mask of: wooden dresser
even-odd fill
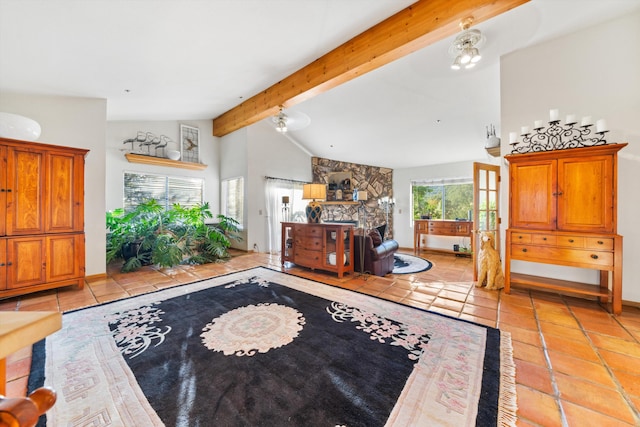
[[[534,288],[597,297],[604,304],[611,298],[614,314],[620,314],[622,309],[622,236],[617,234],[617,153],[627,143],[504,156],[510,165],[510,211],[509,228],[506,232],[505,267],[505,290],[508,294],[513,284]],[[593,285],[511,272],[511,260],[551,264],[599,270],[599,285]]]
[[[470,243],[469,248],[473,248],[473,221],[446,220],[422,219],[420,220],[414,220],[414,253],[420,251],[421,247],[421,234],[444,236],[470,237]],[[455,252],[452,250],[433,249],[438,251]]]
[[[354,257],[353,250],[354,228],[353,224],[282,222],[282,246],[281,259],[282,263],[291,262],[304,267],[334,272],[341,278],[344,273],[354,273]]]
[[[84,207],[84,160],[88,150],[0,138],[0,298],[9,297],[42,290],[72,285],[84,286],[85,264]]]

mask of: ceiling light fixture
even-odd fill
[[[485,40],[481,32],[475,29],[469,29],[473,22],[473,17],[467,17],[459,23],[462,33],[455,38],[449,49],[449,53],[456,58],[450,67],[456,71],[462,68],[469,69],[474,67],[481,59],[481,55],[478,48],[479,44]]]
[[[285,133],[287,132],[287,123],[288,119],[287,115],[283,112],[283,108],[281,105],[278,115],[274,116],[273,119],[274,124],[275,122],[275,127],[278,132]]]

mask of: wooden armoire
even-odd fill
[[[509,227],[506,232],[505,265],[505,292],[509,293],[512,284],[539,289],[599,298],[602,303],[612,302],[613,312],[618,315],[622,309],[622,236],[617,234],[617,154],[627,143],[549,151],[507,155],[510,174]],[[583,268],[599,270],[599,285],[595,285],[511,272],[511,264],[513,260]]]
[[[0,299],[37,291],[71,285],[84,286],[85,264],[84,207],[84,159],[89,150],[0,138]]]

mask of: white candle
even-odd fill
[[[601,120],[597,120],[596,125],[596,132],[600,133],[603,132],[608,131],[607,125],[605,120],[603,119],[599,119]]]
[[[550,112],[550,121],[555,121],[559,120],[559,110],[557,109],[551,109]]]
[[[588,126],[592,124],[592,120],[591,116],[583,116],[581,122],[581,126]]]
[[[566,124],[573,124],[577,122],[576,115],[570,114],[571,115],[567,115],[566,120]]]
[[[541,120],[536,120],[534,123],[534,129],[538,129],[543,127],[543,121]]]
[[[509,135],[509,139],[511,145],[517,141],[517,133],[515,132],[510,132]]]
[[[521,128],[521,135],[525,135],[529,134],[529,128],[528,126],[524,126],[522,127]]]

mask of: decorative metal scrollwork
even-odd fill
[[[549,121],[549,127],[540,127],[534,128],[534,132],[521,135],[522,141],[515,141],[510,143],[512,149],[511,154],[519,154],[533,152],[539,152],[605,145],[608,142],[604,139],[606,130],[599,132],[592,132],[591,125],[581,125],[577,126],[577,123],[567,123],[564,125],[560,125],[560,120]]]

